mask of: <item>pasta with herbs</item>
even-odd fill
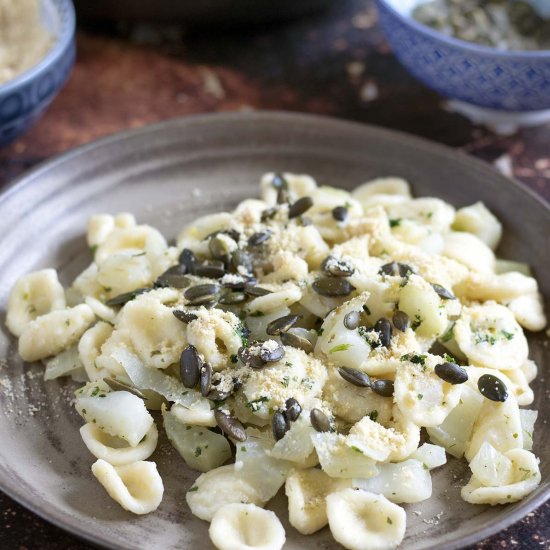
[[[153,226],[139,225],[132,214],[97,214],[90,219],[86,233],[93,260],[65,292],[52,268],[25,275],[14,286],[8,302],[7,326],[19,340],[19,352],[25,361],[44,360],[46,380],[68,375],[85,384],[76,391],[75,407],[85,423],[81,429],[84,444],[97,459],[91,470],[110,496],[127,510],[142,515],[159,507],[165,487],[154,462],[160,424],[186,465],[201,473],[185,497],[193,515],[211,523],[210,536],[217,548],[281,549],[286,534],[275,514],[262,509],[284,485],[291,525],[306,536],[328,525],[335,539],[349,550],[394,549],[405,536],[406,514],[400,504],[428,500],[432,492],[431,470],[445,465],[448,455],[469,461],[472,478],[463,481],[462,499],[474,504],[500,504],[519,500],[534,490],[541,480],[538,461],[532,450],[537,411],[519,408],[532,404],[537,365],[531,360],[524,329],[542,330],[546,325],[541,294],[527,266],[495,256],[502,233],[500,221],[481,203],[456,209],[438,198],[413,198],[408,183],[400,178],[380,178],[349,191],[318,185],[311,176],[268,173],[260,180],[261,199],[245,199],[234,211],[207,215],[184,226],[172,247]],[[421,427],[426,429],[430,442],[421,443]]]

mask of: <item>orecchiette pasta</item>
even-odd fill
[[[463,308],[460,317],[455,323],[453,333],[456,341],[461,350],[473,365],[483,367],[502,370],[510,370],[518,368],[527,360],[528,352],[528,344],[522,329],[516,321],[513,315],[506,307],[498,305],[492,302],[481,305],[475,305]]]
[[[485,273],[490,273],[494,271],[495,259],[493,251],[481,240],[470,233],[462,232],[450,232],[445,236],[442,254],[461,263],[473,271]]]
[[[478,202],[470,206],[461,208],[456,213],[453,223],[453,229],[474,234],[494,251],[498,247],[502,234],[502,225],[498,220],[486,207],[482,202]]]
[[[236,472],[233,463],[232,465],[221,466],[200,475],[186,495],[187,502],[193,514],[203,520],[211,521],[217,511],[227,504],[246,503],[259,505],[263,502],[256,489],[246,478],[243,472]]]
[[[82,303],[72,308],[56,310],[38,317],[29,323],[20,336],[19,343],[19,353],[25,361],[34,361],[55,355],[75,344],[86,330],[93,322],[95,317],[90,307]]]
[[[13,334],[20,337],[31,322],[38,317],[49,313],[55,310],[62,310],[66,306],[64,290],[57,277],[55,269],[46,269],[22,276],[13,287],[8,298],[8,306],[6,318],[6,325]]]
[[[111,497],[125,509],[139,515],[149,513],[157,509],[162,499],[164,488],[161,478],[154,462],[141,461],[119,466],[114,466],[99,458],[92,466],[92,472]]]
[[[284,528],[274,512],[266,510],[252,504],[233,503],[225,505],[217,511],[213,517],[209,530],[210,539],[219,550],[282,550],[286,539]]]
[[[537,459],[531,452],[521,449],[511,449],[499,457],[498,463],[501,464],[503,460],[508,468],[505,481],[496,485],[486,485],[480,480],[474,474],[467,485],[462,488],[461,494],[463,499],[473,504],[506,504],[520,500],[529,494],[540,484],[541,476]],[[487,465],[488,470],[495,466],[484,462],[477,465],[480,469]],[[494,460],[495,456],[491,453],[488,458]]]
[[[19,353],[25,361],[44,360],[46,381],[65,375],[85,384],[75,392],[75,408],[86,423],[80,430],[85,446],[97,460],[91,470],[110,496],[126,510],[140,515],[158,508],[165,489],[154,462],[145,462],[155,451],[159,435],[151,411],[157,411],[168,440],[187,466],[201,473],[185,495],[192,514],[211,523],[209,536],[221,550],[281,549],[285,541],[285,532],[274,513],[261,509],[285,486],[290,524],[302,535],[313,534],[328,524],[335,540],[350,550],[393,549],[403,540],[407,514],[396,503],[417,503],[432,497],[432,469],[445,465],[447,453],[470,463],[472,477],[460,494],[465,501],[476,504],[508,503],[525,497],[541,482],[538,460],[532,453],[537,411],[519,408],[535,401],[531,385],[538,373],[523,330],[542,330],[546,325],[543,298],[528,265],[494,257],[503,226],[480,202],[457,210],[439,198],[412,198],[409,183],[399,178],[379,178],[349,191],[318,183],[309,175],[269,173],[261,179],[261,199],[245,199],[231,212],[207,214],[185,225],[173,247],[153,226],[139,225],[132,213],[95,215],[89,220],[86,236],[92,263],[64,290],[54,269],[32,272],[17,281],[8,300],[7,326],[19,339]]]
[[[287,477],[285,485],[285,492],[288,499],[289,511],[289,520],[292,526],[305,536],[318,531],[328,524],[328,520],[326,508],[326,497],[332,493],[350,487],[352,483],[346,479],[333,479],[321,470],[313,468],[308,469],[292,470]]]
[[[350,550],[385,550],[397,547],[404,538],[406,523],[406,513],[402,508],[386,499],[384,496],[370,492],[351,489],[346,489],[330,494],[327,498],[327,512],[330,529],[335,539],[346,548]]]
[[[157,446],[158,436],[158,431],[155,424],[152,424],[150,429],[136,446],[132,446],[122,439],[118,437],[111,436],[99,428],[96,423],[88,423],[81,427],[80,432],[82,438],[87,448],[96,458],[101,459],[114,466],[129,464],[145,460],[151,456]]]

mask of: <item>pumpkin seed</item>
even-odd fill
[[[191,250],[186,248],[181,251],[179,258],[179,263],[185,266],[187,273],[192,274],[194,273],[194,267],[197,261],[195,254]]]
[[[272,321],[267,325],[266,332],[269,335],[276,336],[283,332],[287,332],[300,318],[302,316],[298,315],[289,314],[279,318]]]
[[[308,196],[304,196],[292,204],[289,209],[288,215],[289,219],[295,218],[303,214],[313,206],[313,200]]]
[[[199,356],[197,349],[192,345],[188,345],[183,351],[180,358],[180,377],[184,386],[188,388],[194,388],[199,381],[200,375],[200,370],[203,364],[203,363]]]
[[[415,270],[412,267],[407,264],[400,263],[398,264],[399,268],[399,275],[402,277],[407,277],[411,275],[411,274],[415,274]]]
[[[490,400],[498,402],[505,402],[508,397],[508,392],[505,384],[499,377],[489,374],[483,374],[478,380],[478,389],[483,396]]]
[[[261,221],[264,222],[271,220],[277,215],[279,209],[276,207],[273,207],[266,209],[262,212],[261,217]]]
[[[396,276],[407,277],[411,274],[415,273],[414,269],[409,265],[392,261],[380,267],[379,274],[383,274],[391,276]]]
[[[123,305],[130,301],[134,299],[138,296],[152,290],[152,288],[138,288],[138,289],[118,295],[106,301],[105,304],[108,306]]]
[[[222,402],[225,401],[232,395],[233,391],[223,391],[216,389],[212,389],[208,394],[206,397],[210,400],[218,402]]]
[[[276,441],[278,441],[284,437],[286,433],[290,428],[290,424],[288,420],[282,412],[277,411],[273,414],[272,421],[272,429],[273,435]]]
[[[328,275],[334,277],[345,277],[353,275],[355,269],[353,265],[346,260],[338,259],[332,256],[328,256],[321,264],[321,270],[325,272]]]
[[[234,269],[240,273],[242,269],[247,273],[253,273],[253,266],[252,259],[249,253],[242,249],[237,249],[232,252],[231,258],[231,263]]]
[[[243,276],[239,274],[230,274],[221,281],[223,287],[234,290],[244,290],[246,284],[256,284],[256,279],[248,277]]]
[[[282,359],[285,355],[285,351],[283,347],[273,340],[268,340],[261,345],[259,354],[262,361],[267,362],[276,362]],[[272,344],[277,344],[276,347]]]
[[[289,422],[293,422],[297,420],[302,412],[302,408],[298,401],[294,398],[288,398],[285,403],[285,413],[284,413],[286,417]]]
[[[353,385],[360,387],[371,387],[371,382],[369,376],[365,373],[357,369],[348,367],[340,367],[338,370],[340,376]]]
[[[374,330],[379,333],[379,338],[380,344],[384,347],[388,348],[391,342],[392,330],[391,324],[389,320],[385,318],[381,318],[374,324]]]
[[[220,291],[219,285],[212,283],[202,284],[196,285],[187,289],[184,294],[185,299],[191,302],[195,305],[199,305],[195,302],[203,300],[211,300],[215,298],[219,295]]]
[[[328,418],[321,410],[317,408],[313,408],[310,413],[310,421],[312,426],[316,431],[321,432],[326,432],[330,431],[330,422]]]
[[[434,370],[436,375],[444,381],[454,385],[459,384],[465,383],[468,379],[468,374],[466,370],[460,366],[454,363],[449,362],[445,362],[437,365]]]
[[[248,242],[248,246],[253,247],[259,246],[267,241],[271,238],[272,234],[273,233],[269,230],[259,232],[255,233],[249,237]]]
[[[244,292],[249,295],[254,297],[258,297],[267,295],[272,293],[273,291],[267,289],[256,285],[254,284],[247,284],[244,289]]]
[[[187,324],[199,318],[196,314],[195,314],[185,310],[172,310],[173,315],[179,320],[186,324]]]
[[[323,296],[330,297],[347,296],[356,289],[347,279],[328,277],[321,277],[312,283],[312,289],[317,293]]]
[[[279,173],[275,173],[271,181],[271,185],[276,189],[278,190],[284,188],[288,188],[288,183],[286,179],[283,175]]]
[[[299,349],[303,350],[305,353],[309,354],[313,352],[314,347],[311,341],[299,335],[292,332],[283,332],[279,334],[281,341],[284,345],[293,347]]]
[[[148,399],[140,390],[123,382],[111,377],[106,377],[102,380],[114,391],[126,391],[144,400]]]
[[[336,221],[343,222],[347,219],[349,212],[347,207],[343,206],[338,206],[332,209],[332,216]]]
[[[410,319],[408,315],[404,312],[400,310],[398,310],[393,313],[392,321],[395,328],[403,332],[404,332],[409,328],[410,324]]]
[[[380,271],[379,269],[379,274],[382,274],[392,276],[396,276],[399,272],[399,266],[396,261],[392,261],[381,266]]]
[[[191,280],[186,276],[187,270],[184,264],[180,264],[171,267],[158,277],[155,283],[155,286],[160,287],[170,287],[180,289],[187,288],[191,284]]]
[[[441,298],[445,300],[455,300],[456,298],[449,290],[442,286],[438,284],[435,283],[431,285],[440,298]]]
[[[377,394],[384,397],[389,397],[393,396],[394,390],[394,382],[391,380],[377,380],[371,383],[371,389]]]
[[[278,190],[277,197],[277,201],[276,199],[277,204],[284,204],[289,202],[289,195],[287,187],[283,187]]]
[[[219,304],[228,305],[234,305],[246,302],[248,300],[248,296],[242,292],[226,292],[218,300]]]
[[[208,244],[210,253],[213,258],[225,262],[229,261],[231,253],[228,242],[224,239],[219,237],[219,234],[210,239]]]
[[[250,347],[240,347],[237,354],[240,361],[244,364],[254,369],[261,369],[266,366],[266,362],[263,361],[259,355],[259,351],[257,354],[251,349],[256,343],[252,343]]]
[[[211,390],[212,381],[212,377],[213,371],[211,365],[207,363],[203,363],[200,368],[200,391],[202,396],[207,397]]]
[[[224,263],[218,260],[214,260],[210,261],[206,261],[200,264],[195,264],[195,274],[198,276],[207,278],[218,279],[222,277],[226,274]]]
[[[229,437],[238,441],[242,442],[246,441],[247,437],[246,431],[243,426],[239,421],[239,420],[219,410],[215,410],[214,414],[218,427]]]
[[[361,313],[357,311],[351,311],[345,315],[343,323],[345,327],[349,330],[355,330],[359,325],[361,321]]]

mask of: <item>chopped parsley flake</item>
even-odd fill
[[[445,333],[440,337],[440,342],[445,343],[449,341],[453,338],[453,334],[454,328],[455,323],[452,323],[451,325]]]
[[[333,353],[343,351],[347,351],[351,346],[351,344],[341,344],[331,348],[329,351],[329,353]]]
[[[396,218],[394,219],[389,219],[389,222],[390,228],[398,227],[401,223],[401,218]]]
[[[402,356],[401,357],[400,361],[408,361],[414,364],[418,364],[424,366],[427,358],[427,355],[419,354],[406,354]]]
[[[452,363],[456,363],[456,359],[451,355],[447,353],[445,353],[444,352],[443,357],[445,360],[446,361]]]
[[[261,403],[265,403],[270,399],[266,396],[263,396],[259,398],[246,403],[246,407],[250,409],[253,412],[257,412],[260,408]]]
[[[236,332],[239,337],[241,340],[241,342],[244,347],[248,347],[248,337],[250,333],[250,332],[245,322],[240,322],[237,328],[236,327]]]
[[[423,321],[422,317],[420,315],[416,314],[412,323],[411,324],[412,331],[417,329],[422,325]]]

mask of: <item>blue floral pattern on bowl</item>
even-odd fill
[[[46,27],[55,37],[55,41],[52,47],[45,57],[36,65],[12,80],[0,86],[0,145],[8,144],[25,131],[39,118],[68,79],[74,63],[76,54],[74,37],[75,29],[75,15],[73,6],[70,0],[43,0],[42,4]]]
[[[509,52],[465,42],[445,35],[427,27],[400,13],[386,0],[376,0],[379,10],[380,22],[396,56],[411,73],[428,86],[445,96],[487,108],[511,111],[530,111],[550,109],[550,51],[518,52]]]

